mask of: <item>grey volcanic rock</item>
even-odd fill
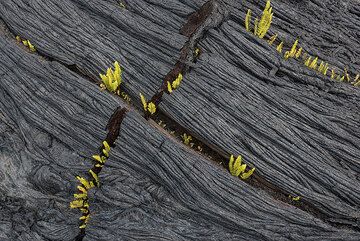
[[[205,1],[179,0],[161,1],[141,0],[123,1],[125,9],[117,1],[83,0],[48,1],[2,0],[0,4],[0,18],[2,22],[0,33],[0,240],[73,240],[78,236],[80,211],[68,208],[78,185],[75,175],[84,175],[93,165],[92,158],[107,135],[106,126],[113,112],[120,106],[128,109],[108,161],[99,175],[101,186],[89,191],[90,217],[84,240],[345,240],[359,240],[360,234],[360,89],[344,82],[338,82],[305,67],[301,60],[284,60],[273,46],[247,32],[243,26],[246,11],[250,7],[258,17],[265,1]],[[355,1],[274,1],[272,3],[275,15],[269,34],[278,33],[287,50],[297,38],[307,52],[328,62],[339,71],[347,65],[352,76],[359,67],[359,43],[358,38],[359,4]],[[203,153],[196,152],[169,134],[154,121],[143,117],[139,93],[143,93],[148,100],[160,93],[158,112],[199,140],[226,162],[231,154],[242,155],[248,165],[256,167],[254,175],[246,182],[234,177]],[[132,99],[130,105],[111,93],[100,90],[98,73],[103,73],[117,59],[124,71],[122,88]],[[184,78],[179,88],[170,95],[161,90],[165,79],[180,69],[184,70]],[[31,41],[38,51],[32,54],[14,39],[16,34]],[[200,47],[201,55],[195,60],[192,54],[196,47]],[[291,201],[287,195],[300,196],[300,202]]]

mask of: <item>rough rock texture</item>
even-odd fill
[[[113,111],[120,106],[129,109],[121,125],[120,133],[109,159],[100,175],[101,187],[90,192],[91,217],[84,240],[358,240],[360,235],[360,114],[360,89],[343,82],[337,82],[306,68],[300,60],[284,60],[273,46],[245,31],[243,20],[248,7],[258,16],[266,2],[260,1],[210,1],[208,16],[196,28],[180,33],[189,16],[207,1],[176,0],[166,1],[124,1],[125,9],[117,1],[83,0],[48,1],[4,0],[0,2],[0,17],[3,22],[0,38],[0,240],[72,240],[77,236],[80,213],[68,207],[77,184],[75,176],[85,172],[92,166],[91,155],[95,153],[106,135],[105,127]],[[275,14],[270,33],[278,33],[287,50],[297,38],[309,54],[318,55],[340,71],[347,64],[351,73],[358,69],[359,45],[357,32],[360,6],[356,1],[280,1],[272,1]],[[189,46],[188,52],[198,45],[202,53],[195,63],[187,62],[182,85],[170,95],[164,94],[158,110],[226,159],[232,154],[243,155],[245,162],[257,168],[253,178],[270,186],[280,194],[300,196],[302,205],[294,206],[280,200],[265,186],[259,187],[234,177],[202,155],[181,144],[153,121],[142,118],[138,94],[142,93],[150,100],[184,52],[183,46]],[[117,59],[124,69],[122,89],[132,97],[132,107],[107,91],[101,92],[95,82],[99,82],[98,73],[105,71]],[[39,54],[30,53],[14,39],[15,34],[32,41]]]
[[[357,111],[360,107],[360,91],[354,86],[331,82],[327,79],[321,79],[309,70],[298,70],[303,67],[294,60],[285,61],[272,49],[265,44],[260,46],[247,40],[247,32],[235,31],[242,27],[229,20],[218,30],[212,30],[201,44],[205,52],[192,72],[186,76],[181,89],[174,95],[166,96],[161,106],[166,113],[200,139],[212,146],[225,156],[234,153],[245,153],[247,161],[257,167],[260,176],[286,192],[299,195],[326,216],[331,222],[351,223],[359,228],[359,219],[360,189],[353,186],[360,186],[360,158],[360,116]],[[272,76],[271,70],[278,67],[277,72]],[[242,48],[243,44],[247,45],[246,49]]]

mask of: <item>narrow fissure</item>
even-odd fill
[[[85,183],[78,178],[82,184],[78,186],[78,193],[74,195],[78,195],[78,199],[75,199],[76,202],[80,200],[82,205],[78,207],[82,214],[80,221],[79,230],[80,228],[79,234],[75,237],[75,241],[82,241],[86,234],[86,227],[88,220],[90,216],[90,212],[88,199],[87,192],[91,187],[89,189],[89,184],[93,183],[95,186],[99,187],[99,180],[98,176],[100,173],[106,162],[106,160],[109,156],[110,147],[115,147],[115,142],[119,135],[120,131],[121,124],[128,110],[126,108],[118,107],[113,113],[108,122],[106,128],[108,131],[107,135],[101,147],[99,148],[98,153],[100,155],[93,156],[94,160],[94,165],[89,171],[90,174],[87,175],[87,183]]]
[[[201,50],[196,47],[198,43],[204,36],[206,32],[210,29],[215,28],[219,26],[224,22],[228,15],[225,5],[221,4],[216,0],[210,0],[205,3],[200,9],[192,14],[188,17],[187,21],[180,30],[180,33],[185,36],[188,37],[188,41],[185,43],[180,52],[180,56],[178,60],[172,69],[168,73],[164,78],[162,83],[151,99],[150,102],[154,103],[156,107],[161,103],[162,97],[164,93],[171,94],[168,89],[168,83],[170,83],[177,78],[180,74],[184,75],[188,72],[190,67],[190,63],[194,62],[200,53]],[[146,119],[150,118],[150,113],[146,111],[145,116]]]
[[[227,12],[224,5],[215,0],[210,0],[203,5],[200,9],[189,16],[188,20],[179,32],[189,38],[181,50],[180,56],[173,69],[171,69],[165,77],[162,83],[150,100],[158,106],[161,102],[164,92],[170,94],[167,90],[167,83],[175,79],[179,73],[188,73],[191,64],[197,59],[196,47],[199,42],[204,36],[209,29],[218,27],[223,23],[227,16]],[[263,190],[276,200],[298,208],[308,213],[330,225],[339,228],[353,228],[343,224],[338,224],[328,221],[331,217],[327,217],[309,203],[302,201],[292,201],[285,192],[267,181],[255,173],[251,178],[245,182],[254,187]],[[217,151],[204,142],[192,136],[192,140],[193,146],[187,145],[190,149],[199,153],[215,164],[222,167],[227,170],[229,161],[225,155]],[[180,135],[185,134],[190,135],[191,133],[164,113],[160,111],[155,115],[151,117],[149,113],[145,113],[145,119],[151,118],[162,128],[179,140]],[[128,110],[126,107],[122,108],[118,107],[110,118],[107,127],[108,133],[105,140],[112,146],[119,134],[120,125]],[[99,83],[99,81],[77,68],[77,65],[66,65],[48,56],[35,52],[41,57],[51,61],[56,61],[71,71],[92,82]],[[4,25],[5,29],[5,37],[11,38],[15,41],[14,36],[0,17],[0,25]],[[85,236],[85,229],[80,229],[80,232],[76,238],[77,241],[83,240]],[[96,174],[100,174],[101,168],[95,167],[91,168]],[[141,112],[133,103],[134,110]],[[99,148],[100,154],[104,147]],[[163,126],[165,122],[167,127]]]
[[[153,119],[158,125],[172,136],[179,141],[183,142],[182,135],[185,133],[192,138],[190,145],[184,143],[184,145],[196,152],[215,165],[223,168],[225,172],[229,172],[229,159],[224,152],[218,151],[206,142],[195,137],[196,136],[164,113],[160,111]],[[349,225],[341,223],[332,222],[330,217],[319,211],[316,207],[300,198],[300,200],[293,200],[294,197],[285,191],[261,177],[255,171],[250,178],[246,180],[241,180],[239,177],[239,181],[243,181],[253,187],[264,191],[274,199],[281,202],[285,205],[291,205],[304,211],[321,220],[331,226],[341,229],[348,229],[357,231],[357,229]],[[201,147],[200,151],[198,147]]]

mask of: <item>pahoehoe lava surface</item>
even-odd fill
[[[341,240],[360,240],[360,88],[331,80],[308,69],[299,60],[285,60],[264,40],[257,39],[245,30],[243,23],[248,7],[259,15],[266,1],[126,0],[124,9],[116,0],[46,0],[1,0],[0,8],[0,240],[73,240],[78,234],[79,212],[68,207],[78,183],[75,176],[86,172],[92,165],[91,157],[107,134],[105,127],[114,111],[121,106],[128,110],[120,126],[120,132],[110,157],[100,174],[101,187],[89,191],[91,215],[84,240]],[[298,37],[306,50],[313,55],[317,55],[340,69],[347,65],[353,74],[359,69],[359,35],[360,5],[358,1],[312,0],[306,1],[272,0],[275,17],[269,33],[279,33],[289,45]],[[269,185],[283,195],[299,195],[304,206],[284,202],[269,191],[234,177],[203,155],[182,144],[153,121],[144,119],[140,108],[139,91],[149,99],[158,91],[165,77],[181,59],[181,50],[188,44],[200,47],[202,53],[194,64],[182,59],[187,69],[180,87],[172,95],[164,94],[158,110],[223,157],[242,154],[246,162],[256,167],[256,180]],[[123,67],[123,89],[132,99],[130,106],[108,91],[100,91],[98,73],[103,73],[116,59]],[[15,41],[16,34],[36,45],[37,53],[31,53]],[[198,22],[189,17],[204,6],[213,11]],[[180,31],[187,22],[193,25],[185,31]]]

